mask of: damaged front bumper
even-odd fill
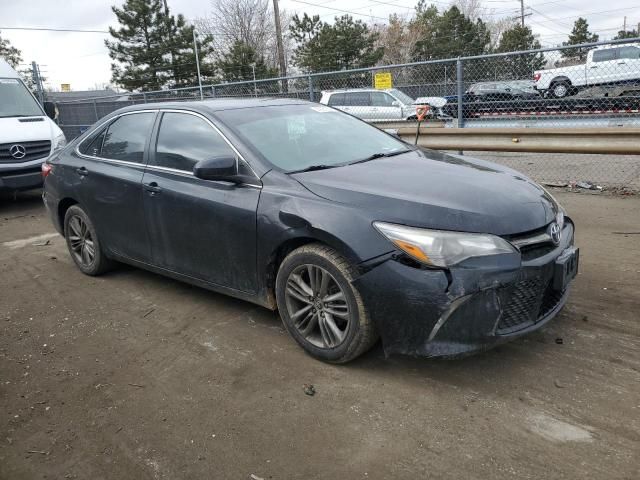
[[[426,269],[403,261],[401,256],[393,254],[378,260],[369,270],[354,281],[368,311],[378,328],[386,354],[404,354],[418,356],[458,356],[487,349],[537,329],[555,317],[567,300],[570,281],[576,273],[578,251],[573,246],[574,224],[567,218],[559,245],[521,255],[517,254],[493,258],[489,257],[447,270]],[[568,274],[563,269],[568,259],[572,268]]]

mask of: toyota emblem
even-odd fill
[[[561,233],[560,226],[555,222],[553,222],[550,226],[550,235],[552,240],[555,245],[559,244],[561,240]]]
[[[26,153],[26,149],[23,145],[15,144],[10,147],[9,152],[13,158],[17,159],[21,159],[25,157]]]

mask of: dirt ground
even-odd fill
[[[348,366],[330,366],[311,359],[289,339],[276,315],[258,307],[125,266],[101,278],[84,277],[72,264],[61,237],[55,235],[37,194],[21,195],[17,201],[2,199],[0,208],[0,478],[5,479],[324,479],[443,479],[640,479],[640,198],[560,193],[556,195],[577,222],[577,242],[581,249],[581,270],[566,308],[549,326],[520,340],[481,355],[453,361],[392,357],[386,360],[379,346]],[[314,384],[316,396],[305,395],[304,384]]]

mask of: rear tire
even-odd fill
[[[98,237],[94,226],[87,214],[79,205],[73,205],[66,211],[64,219],[64,234],[71,257],[76,265],[82,273],[92,276],[99,276],[112,268],[113,262],[107,258],[103,251],[102,246]]]
[[[560,81],[553,84],[550,88],[551,96],[554,98],[565,98],[571,94],[572,88],[570,82],[566,81]]]
[[[320,244],[309,244],[296,249],[287,256],[280,266],[276,280],[276,296],[279,312],[285,326],[289,333],[302,348],[313,357],[331,363],[345,363],[359,356],[371,348],[378,339],[377,331],[367,312],[359,293],[352,283],[357,276],[357,271],[348,260],[331,248]]]

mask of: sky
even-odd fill
[[[110,62],[104,42],[109,34],[10,30],[9,27],[37,27],[63,29],[99,30],[106,31],[110,25],[116,25],[117,21],[110,7],[114,4],[120,5],[124,0],[0,0],[0,33],[20,50],[25,64],[37,61],[43,74],[47,79],[47,86],[55,90],[60,90],[60,84],[70,83],[72,90],[97,89],[111,80]],[[576,18],[580,16],[587,18],[592,31],[599,34],[601,40],[611,39],[621,29],[626,15],[629,29],[636,28],[640,20],[640,0],[616,0],[608,2],[593,0],[524,0],[529,15],[525,20],[544,46],[554,46],[565,40]],[[349,13],[356,18],[368,22],[382,23],[392,13],[411,15],[417,0],[280,0],[280,8],[292,13],[319,14],[324,21],[331,22],[334,16]],[[172,13],[181,13],[190,20],[205,16],[210,9],[210,0],[167,0]],[[517,16],[520,11],[520,0],[480,0],[488,15],[496,18]],[[446,0],[428,2],[446,9],[450,2]]]

